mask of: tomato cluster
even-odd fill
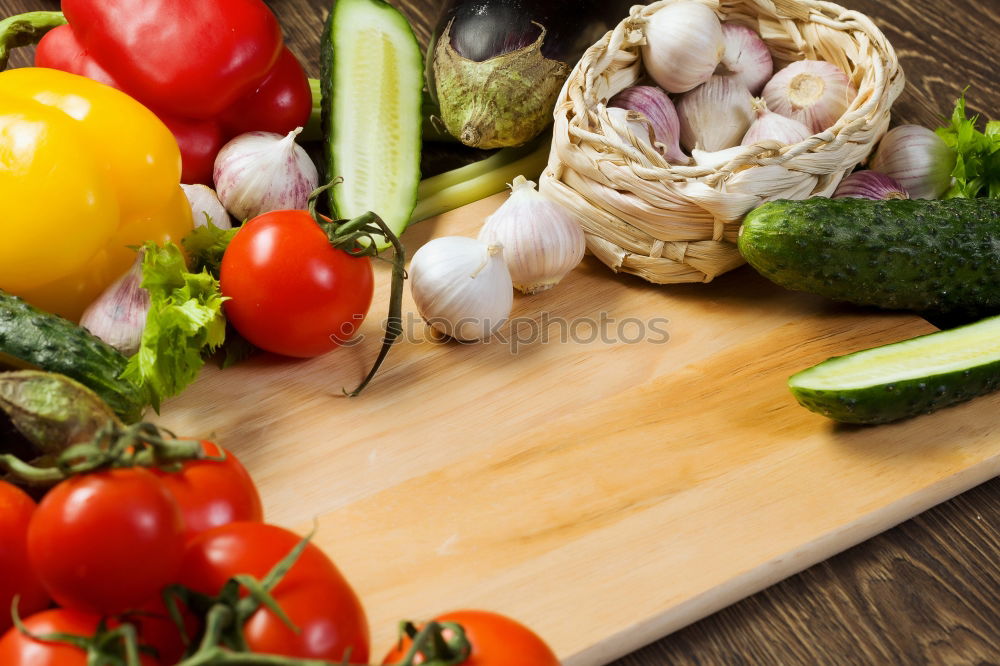
[[[184,462],[174,471],[140,467],[114,467],[70,476],[51,489],[37,505],[22,489],[0,480],[0,608],[12,610],[0,614],[0,666],[83,666],[94,663],[94,654],[127,653],[125,635],[135,634],[133,662],[146,666],[185,664],[188,656],[198,664],[215,663],[200,651],[191,657],[192,649],[213,633],[213,609],[234,609],[238,649],[285,658],[281,663],[296,664],[295,658],[362,665],[369,659],[369,630],[361,602],[333,563],[318,547],[285,529],[264,523],[260,497],[247,471],[231,453],[210,442],[200,442],[202,457]],[[414,665],[431,662],[459,666],[558,666],[556,656],[534,632],[504,616],[482,611],[460,611],[440,616],[420,630],[407,622],[408,631],[381,663]],[[219,648],[232,648],[219,633]],[[21,618],[21,626],[11,626],[14,615]],[[450,645],[447,655],[432,651]]]
[[[7,666],[70,666],[87,664],[87,646],[37,640],[40,635],[58,633],[87,637],[130,623],[137,631],[142,663],[147,666],[176,664],[186,652],[185,638],[171,619],[161,594],[168,585],[179,585],[211,598],[218,594],[229,579],[245,573],[260,579],[291,552],[301,538],[284,529],[264,523],[260,496],[247,471],[232,454],[207,441],[201,443],[205,458],[184,462],[177,472],[135,467],[102,470],[70,477],[52,488],[38,504],[16,486],[0,481],[0,609],[16,609],[24,627],[11,627],[13,613],[0,611],[0,664]],[[264,605],[248,618],[243,628],[249,650],[289,656],[339,660],[348,654],[368,660],[368,629],[360,602],[332,562],[310,543],[271,594],[299,630],[294,631]],[[194,611],[184,609],[186,633],[195,638],[202,629]],[[59,606],[45,611],[52,600]]]

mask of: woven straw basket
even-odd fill
[[[644,42],[643,27],[649,16],[676,0],[663,0],[647,6],[633,6],[631,15],[586,52],[563,87],[555,110],[553,142],[549,162],[541,180],[543,192],[576,213],[586,233],[588,249],[613,270],[636,274],[654,283],[705,282],[744,263],[735,246],[741,219],[749,210],[769,200],[830,196],[844,175],[866,158],[888,127],[891,105],[903,88],[904,77],[892,47],[867,16],[821,0],[697,0],[714,10],[721,20],[740,23],[757,31],[769,46],[777,70],[792,61],[806,58],[830,61],[846,72],[859,93],[833,127],[798,144],[782,145],[772,141],[756,144],[720,168],[670,165],[620,124],[610,120],[604,106],[612,96],[644,78],[640,48]]]

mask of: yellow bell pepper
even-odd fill
[[[74,74],[42,68],[24,68],[0,72],[0,235],[0,289],[19,295],[36,306],[77,321],[88,304],[131,266],[136,257],[133,248],[146,241],[177,242],[192,229],[192,214],[180,184],[181,158],[176,141],[164,124],[150,111],[120,91]]]

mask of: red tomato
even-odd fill
[[[434,619],[438,622],[454,622],[462,626],[472,647],[471,657],[462,662],[463,666],[559,666],[559,662],[554,653],[540,637],[522,624],[497,613],[473,610],[449,612]],[[409,639],[405,639],[383,659],[383,664],[396,664],[402,661],[411,644]],[[423,663],[423,658],[419,656],[415,659],[414,664]]]
[[[179,472],[152,470],[172,494],[180,506],[183,514],[186,539],[214,527],[238,521],[248,521],[259,522],[263,520],[263,511],[260,496],[249,474],[234,455],[209,441],[202,441],[203,452],[215,458],[225,453],[225,461],[198,460],[185,462]]]
[[[87,666],[88,662],[86,652],[82,649],[65,643],[38,641],[24,634],[16,628],[11,628],[0,639],[0,663],[4,666]],[[29,632],[38,635],[53,633],[65,633],[77,636],[92,637],[97,631],[101,616],[69,609],[53,609],[38,613],[24,620],[24,624]],[[155,666],[157,662],[146,655],[141,655],[142,666]]]
[[[300,632],[293,632],[267,608],[261,607],[244,625],[245,636],[251,651],[307,658],[341,661],[349,648],[351,663],[366,663],[369,655],[369,638],[367,621],[357,596],[328,557],[315,545],[309,544],[294,565],[271,593]],[[238,574],[250,574],[260,580],[299,543],[302,537],[282,528],[261,523],[232,523],[202,533],[190,542],[181,566],[180,583],[198,592],[216,596],[227,580]]]
[[[164,485],[149,471],[137,468],[108,470],[74,477],[60,483],[47,494],[36,510],[29,525],[27,543],[30,561],[46,589],[60,605],[84,611],[112,614],[140,606],[158,594],[161,588],[174,580],[183,552],[183,524],[180,508]]]
[[[222,294],[230,299],[224,305],[226,317],[246,339],[255,345],[270,352],[297,357],[313,357],[328,352],[352,337],[363,321],[371,304],[373,292],[373,272],[369,258],[355,257],[331,246],[323,230],[305,211],[278,211],[259,216],[246,223],[231,241],[221,262],[220,275]]]
[[[0,634],[12,625],[11,614],[12,601],[15,596],[20,596],[18,611],[24,617],[46,608],[48,601],[47,594],[30,566],[26,546],[26,539],[30,518],[35,508],[35,502],[24,492],[11,484],[0,481]]]

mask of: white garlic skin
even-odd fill
[[[794,61],[775,74],[765,86],[761,95],[771,111],[795,119],[807,126],[814,133],[822,132],[834,125],[845,112],[857,93],[844,72],[832,63],[816,60]]]
[[[549,199],[535,189],[535,183],[519,176],[513,180],[511,195],[485,222],[478,236],[479,240],[488,244],[499,244],[504,248],[503,256],[510,273],[514,287],[527,295],[552,288],[581,262],[585,251],[585,239],[583,231],[576,219],[561,205]]]
[[[218,196],[228,211],[241,222],[265,213],[280,210],[305,210],[310,193],[317,188],[319,180],[318,170],[304,149],[294,142],[296,137],[302,130],[301,126],[285,136],[269,132],[249,132],[236,137],[224,146],[217,156],[214,167],[214,179]]]
[[[199,184],[192,185],[182,184],[182,188],[191,208],[195,227],[206,226],[209,221],[216,227],[222,229],[231,229],[232,225],[229,214],[213,189],[205,185]]]
[[[140,250],[132,267],[123,275],[105,289],[98,298],[87,307],[80,320],[80,325],[127,357],[135,354],[139,348],[150,304],[149,292],[141,287],[143,254]]]
[[[740,144],[754,117],[752,106],[753,98],[743,84],[732,75],[717,75],[711,77],[706,83],[681,97],[677,105],[681,131],[680,140],[683,147],[690,151],[696,148],[710,152],[723,150]]]
[[[743,138],[742,145],[750,145],[767,140],[771,140],[786,145],[798,143],[810,137],[812,133],[808,127],[796,120],[770,111],[763,99],[756,99],[753,106],[756,116]]]
[[[753,95],[758,95],[773,73],[773,59],[765,43],[752,29],[738,24],[724,23],[722,27],[725,44],[725,51],[721,60],[721,66],[740,80]]]
[[[489,245],[476,239],[454,236],[433,239],[419,249],[413,256],[409,271],[412,296],[423,319],[438,332],[461,341],[483,340],[495,331],[509,318],[513,303],[513,287],[510,274],[503,259],[503,249],[499,244]]]
[[[677,2],[660,9],[651,16],[645,28],[646,43],[642,48],[643,65],[650,76],[662,89],[672,93],[686,92],[707,81],[713,74],[725,51],[725,46],[721,24],[714,12],[706,6],[696,2]]]

